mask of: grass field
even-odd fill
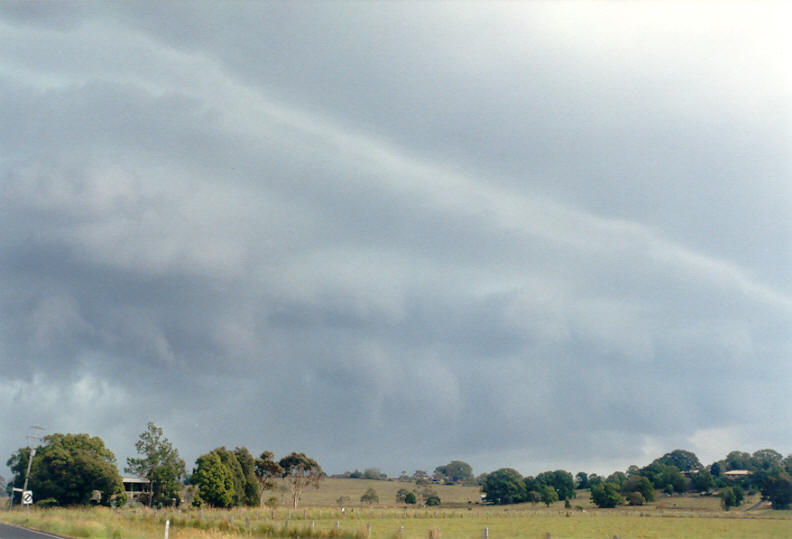
[[[728,512],[721,510],[718,498],[693,496],[660,497],[657,502],[641,507],[624,507],[608,510],[595,509],[588,499],[588,492],[581,491],[569,510],[560,502],[547,507],[542,504],[493,507],[469,502],[478,498],[477,488],[435,486],[444,502],[448,500],[453,505],[436,508],[396,506],[395,491],[408,485],[396,482],[339,479],[326,481],[320,489],[305,494],[303,507],[295,511],[282,507],[275,510],[265,509],[204,510],[190,509],[156,511],[141,508],[114,510],[105,508],[32,510],[30,520],[22,508],[0,512],[1,521],[35,528],[70,537],[154,539],[163,537],[166,519],[171,523],[170,538],[220,539],[234,537],[339,537],[383,539],[440,537],[445,538],[482,538],[486,527],[489,538],[546,538],[549,532],[552,537],[651,538],[699,537],[704,538],[792,538],[792,511],[774,511],[762,506],[750,511],[744,511],[759,500],[754,496],[741,507]],[[383,504],[376,506],[362,506],[358,500],[368,487],[375,488]],[[354,501],[342,509],[334,503],[341,496],[347,496]]]

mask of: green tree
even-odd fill
[[[753,453],[752,458],[754,465],[757,469],[762,469],[767,470],[780,468],[783,459],[783,455],[772,449],[761,449]]]
[[[629,501],[629,505],[634,506],[639,506],[643,505],[647,502],[641,492],[635,491],[630,494]]]
[[[31,449],[28,447],[18,449],[7,461],[6,464],[12,472],[11,482],[10,480],[9,488],[22,488],[23,486]],[[13,497],[15,494],[11,489],[8,494]]]
[[[313,486],[318,489],[320,482],[324,479],[325,475],[321,467],[315,460],[308,457],[304,454],[294,452],[278,461],[283,471],[282,475],[287,481],[291,489],[293,509],[297,509],[301,497],[304,490],[307,486]]]
[[[691,480],[691,485],[693,489],[699,492],[706,492],[714,486],[714,479],[711,473],[708,470],[704,469],[697,473],[692,475]]]
[[[613,482],[606,482],[591,486],[590,491],[591,501],[600,508],[613,508],[624,503],[624,499],[619,493],[618,487]]]
[[[372,488],[368,488],[365,493],[361,496],[360,501],[364,503],[371,504],[379,503],[379,499],[376,491]]]
[[[399,488],[396,494],[396,503],[404,503],[407,495],[408,495],[410,491],[404,488]]]
[[[727,487],[722,490],[720,494],[722,507],[727,511],[732,507],[737,507],[742,503],[744,495],[743,491],[738,485],[733,487]]]
[[[609,475],[605,480],[605,482],[613,483],[617,485],[617,486],[621,488],[628,478],[626,474],[620,471],[616,471]]]
[[[721,472],[739,469],[743,469],[751,471],[755,471],[755,467],[753,457],[748,452],[733,451],[728,453],[725,459],[720,463]]]
[[[417,503],[417,499],[415,493],[413,492],[408,492],[405,496],[404,503],[413,505]]]
[[[485,494],[485,500],[490,503],[497,504],[507,504],[518,503],[524,501],[526,495],[526,491],[522,476],[516,470],[509,468],[501,468],[487,475],[482,489]]]
[[[581,489],[585,489],[589,488],[588,481],[588,474],[584,472],[578,472],[575,477],[576,477],[576,488]]]
[[[666,465],[660,462],[656,461],[642,469],[642,475],[648,478],[656,489],[664,489],[668,491],[684,492],[686,485],[686,480],[677,467],[672,465]]]
[[[135,446],[137,453],[141,456],[134,458],[128,457],[125,471],[138,477],[148,479],[151,485],[148,502],[149,505],[170,505],[180,499],[181,481],[185,473],[185,463],[169,440],[163,436],[163,430],[152,422],[146,424],[146,430],[140,434]]]
[[[231,506],[235,506],[243,504],[245,499],[245,489],[246,479],[241,465],[235,453],[222,446],[211,451],[218,455],[222,463],[231,473],[233,479],[232,486],[233,492]]]
[[[621,492],[629,496],[632,492],[640,492],[647,502],[651,502],[655,500],[654,492],[654,488],[648,478],[638,475],[639,476],[634,476],[626,480],[621,487]]]
[[[193,505],[200,505],[205,503],[213,507],[227,508],[233,505],[235,492],[233,472],[223,462],[218,452],[213,451],[199,457],[196,461],[196,466],[191,477],[191,482],[196,490]]]
[[[598,475],[599,474],[593,473],[588,476],[587,484],[589,489],[595,485],[599,484],[603,482],[603,479]]]
[[[270,490],[274,488],[275,484],[274,479],[282,476],[283,470],[278,462],[274,460],[274,453],[265,450],[255,462],[255,474],[259,483],[261,490]]]
[[[664,455],[655,460],[654,463],[659,463],[668,466],[674,466],[680,471],[685,472],[704,469],[695,453],[685,450],[677,449]]]
[[[536,478],[537,482],[541,485],[547,485],[551,486],[556,490],[559,500],[569,500],[575,498],[575,484],[571,473],[564,470],[556,470],[556,471],[540,473]]]
[[[546,485],[540,489],[540,497],[542,502],[546,504],[548,507],[553,503],[559,500],[559,497],[556,489],[549,485]]]
[[[774,509],[788,509],[792,504],[792,476],[784,471],[776,475],[768,478],[763,482],[761,489],[762,495],[770,501]]]
[[[243,499],[240,501],[245,505],[253,507],[260,505],[261,495],[260,485],[256,473],[256,460],[246,447],[236,447],[233,452],[241,468],[243,480]]]
[[[439,506],[441,503],[440,497],[436,495],[432,495],[428,497],[427,497],[425,501],[425,505],[428,506]]]
[[[474,482],[475,480],[472,467],[465,462],[457,460],[452,460],[449,464],[435,468],[435,473],[440,475],[447,484],[455,484],[459,483],[470,484]]]
[[[33,458],[29,483],[29,489],[34,491],[38,499],[52,498],[60,505],[83,505],[88,504],[95,490],[101,491],[100,503],[107,506],[114,495],[124,496],[121,478],[117,470],[115,455],[104,444],[101,438],[83,434],[53,434],[43,438]],[[9,459],[8,464],[17,477],[24,481],[29,448],[21,448]]]

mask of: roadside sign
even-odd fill
[[[33,503],[33,495],[32,491],[28,490],[23,492],[22,497],[22,504],[25,505],[29,505]]]

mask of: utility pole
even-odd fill
[[[29,443],[29,459],[27,467],[23,489],[23,497],[25,491],[27,491],[28,482],[32,464],[33,457],[35,456],[36,448],[34,443],[33,448]],[[32,434],[26,437],[36,442],[40,441],[41,437],[36,434]],[[45,427],[36,426],[32,426],[29,428],[34,429],[34,432],[43,431]],[[28,503],[27,508],[28,516],[30,511],[30,506]]]

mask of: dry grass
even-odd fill
[[[379,498],[381,506],[391,506],[396,505],[396,492],[402,488],[420,493],[424,487],[417,486],[413,483],[359,479],[326,479],[320,485],[319,489],[309,488],[305,490],[302,498],[301,505],[306,506],[314,506],[331,507],[337,505],[337,500],[344,495],[348,500],[343,504],[348,507],[355,507],[367,505],[359,501],[369,487],[375,490]],[[480,500],[480,489],[476,486],[471,487],[442,485],[429,485],[436,492],[444,504],[474,504]],[[276,489],[274,493],[281,501],[282,506],[288,505],[289,493],[285,491]]]
[[[746,513],[741,510],[721,511],[718,498],[693,496],[677,497],[660,497],[656,503],[640,507],[624,507],[608,510],[593,509],[586,493],[581,492],[568,511],[561,501],[548,508],[541,504],[498,507],[470,504],[450,508],[380,507],[346,507],[343,513],[338,506],[322,507],[310,506],[294,511],[287,508],[271,509],[200,510],[188,509],[155,512],[141,509],[110,510],[105,508],[33,510],[28,522],[24,510],[0,512],[0,520],[36,528],[69,537],[136,539],[162,538],[166,519],[171,521],[171,538],[223,539],[235,537],[290,537],[321,538],[338,537],[382,539],[425,539],[431,534],[444,539],[463,538],[481,538],[486,527],[490,538],[545,538],[548,531],[554,537],[570,537],[671,538],[678,537],[725,538],[731,537],[786,538],[792,536],[792,511],[777,511],[761,508]],[[337,496],[347,488],[362,493],[370,484],[379,483],[397,488],[401,484],[359,480],[337,480],[332,489],[327,489],[324,495]],[[750,507],[755,498],[742,507]]]

